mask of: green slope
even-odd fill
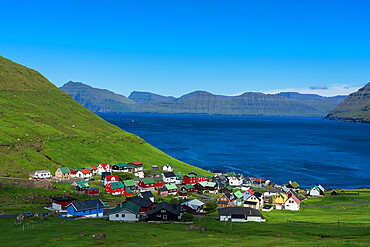
[[[357,122],[370,123],[370,83],[369,83],[356,92],[349,95],[342,104],[339,105],[330,112],[324,119],[335,120],[348,121]]]
[[[113,125],[108,123],[76,102],[67,94],[56,87],[38,72],[15,63],[0,56],[0,174],[8,173],[12,176],[27,177],[29,172],[38,169],[49,169],[53,171],[60,165],[76,168],[108,162],[113,164],[120,162],[142,161],[145,167],[152,165],[163,165],[169,162],[179,171],[184,172],[193,170],[207,174],[207,172],[174,159],[147,143],[142,139],[132,134],[126,132]]]

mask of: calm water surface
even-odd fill
[[[305,187],[320,183],[325,187],[353,188],[362,187],[370,187],[370,124],[347,123],[336,121],[327,121],[316,118],[289,118],[267,117],[225,116],[169,115],[151,114],[103,114],[102,117],[106,120],[129,132],[134,133],[168,154],[182,161],[208,170],[219,169],[224,172],[234,171],[248,175],[258,176],[279,183],[286,183],[290,180],[295,180],[301,185]]]

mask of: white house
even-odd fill
[[[173,172],[173,168],[171,164],[167,163],[169,164],[167,164],[163,167],[163,171],[169,172]]]
[[[101,175],[103,171],[104,172],[112,172],[112,168],[110,164],[108,163],[102,163],[104,164],[100,164],[97,168],[98,168],[98,170],[97,174]]]
[[[119,180],[117,175],[107,175],[106,177],[105,175],[104,182],[104,186],[105,186],[110,183],[116,182],[120,181]]]
[[[90,180],[88,179],[92,178],[93,174],[91,170],[86,168],[80,170],[76,173],[76,177],[78,178],[82,178],[86,180]]]
[[[219,219],[221,221],[244,222],[252,221],[257,222],[266,222],[266,220],[263,216],[260,211],[252,208],[246,207],[228,207],[224,208],[220,208],[218,209]]]
[[[323,196],[325,193],[325,189],[320,185],[316,186],[315,186],[312,188],[307,190],[307,195],[310,196],[314,197],[317,196]]]
[[[176,181],[176,175],[172,172],[166,172],[162,174],[163,178],[163,182],[166,183],[175,183]]]
[[[290,198],[287,198],[289,199],[285,201],[284,205],[284,209],[286,210],[299,211],[300,209],[300,201],[293,193]]]
[[[37,171],[33,174],[33,178],[36,179],[46,179],[51,178],[51,174],[49,170],[39,170],[41,171]]]
[[[126,201],[110,211],[109,214],[109,220],[111,221],[115,221],[134,222],[138,222],[140,218],[140,212],[139,214],[140,206],[130,201]]]
[[[236,176],[227,176],[228,181],[230,186],[234,187],[238,187],[242,185],[244,180],[243,176],[239,175],[234,175]]]
[[[143,171],[137,171],[139,172],[135,172],[134,174],[136,177],[143,178],[145,177],[145,175]]]
[[[268,197],[276,195],[279,191],[279,189],[275,188],[267,188],[265,192],[263,192],[263,196],[266,197]]]

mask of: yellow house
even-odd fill
[[[60,179],[69,179],[70,177],[70,169],[66,167],[60,167],[56,170],[55,174],[55,178],[56,177]]]
[[[284,204],[287,199],[288,199],[288,195],[286,193],[282,192],[277,192],[275,196],[273,198],[273,204]]]

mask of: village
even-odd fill
[[[195,216],[204,215],[217,210],[219,221],[238,222],[266,222],[263,211],[282,210],[299,211],[302,203],[308,197],[321,197],[325,195],[325,189],[320,185],[316,185],[309,189],[302,190],[297,182],[289,182],[284,185],[278,185],[270,181],[246,176],[232,172],[223,173],[218,170],[212,171],[213,176],[204,176],[195,172],[184,174],[175,171],[171,164],[167,164],[162,167],[154,165],[150,169],[144,170],[142,162],[134,162],[111,165],[107,163],[77,169],[65,167],[58,167],[53,177],[49,170],[36,171],[30,175],[30,180],[50,180],[62,183],[69,183],[76,194],[83,194],[93,198],[89,200],[79,201],[71,196],[60,196],[52,198],[51,205],[48,209],[55,214],[65,217],[96,218],[105,217],[111,221],[132,222],[144,221],[149,222],[191,222]],[[121,202],[117,203],[113,207],[99,198],[103,192],[119,198],[123,198]],[[106,189],[102,191],[95,185],[99,185]],[[330,195],[337,195],[337,191],[333,190]]]

